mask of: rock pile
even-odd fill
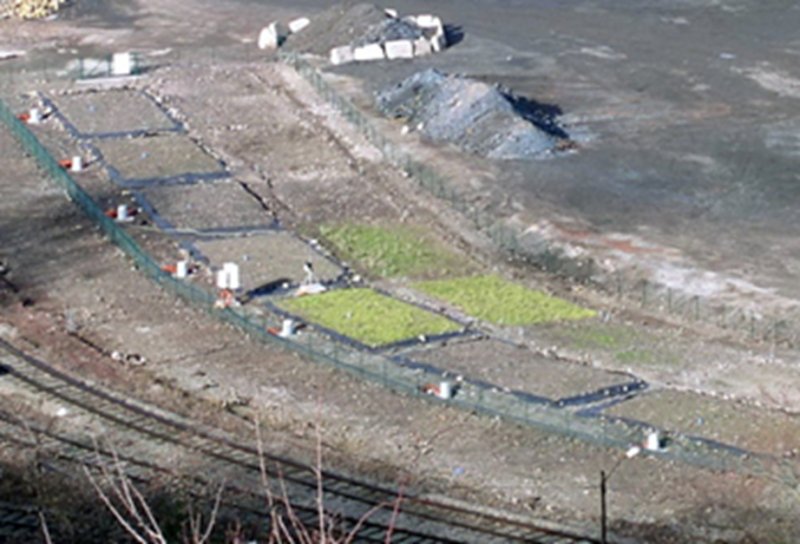
[[[549,118],[549,124],[533,123],[532,112],[524,109],[520,104],[534,104],[514,95],[509,91],[466,77],[444,74],[436,70],[430,69],[415,74],[396,85],[377,94],[377,106],[385,115],[406,121],[406,130],[417,130],[432,141],[453,143],[464,150],[494,159],[526,159],[547,156],[555,149],[563,147],[566,133]]]

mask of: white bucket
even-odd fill
[[[438,393],[438,397],[445,400],[452,398],[453,391],[451,383],[447,381],[443,381],[439,383]]]
[[[71,166],[70,170],[73,172],[80,172],[83,170],[83,166],[82,157],[80,156],[74,156],[73,158],[72,156]]]
[[[287,319],[289,318],[283,320],[282,325],[281,331],[279,332],[278,336],[285,338],[293,336],[294,332],[295,324],[293,319]]]
[[[128,214],[128,207],[125,203],[117,206],[117,218],[116,216],[117,221],[127,221],[131,218]]]
[[[659,451],[661,448],[661,439],[660,435],[658,431],[652,431],[647,434],[645,445],[645,449],[652,451]]]
[[[227,288],[233,290],[237,290],[241,288],[239,266],[235,263],[228,262],[223,264],[223,270],[227,277]]]
[[[37,108],[31,108],[29,114],[29,118],[28,122],[31,124],[38,124],[42,122],[42,115],[41,111]]]
[[[188,261],[184,260],[176,262],[176,272],[175,274],[176,278],[182,279],[188,277]]]

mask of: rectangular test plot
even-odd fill
[[[150,98],[138,91],[126,90],[116,90],[114,91],[91,92],[69,95],[58,96],[53,101],[60,112],[75,127],[80,137],[96,137],[160,131],[178,130],[179,126]]]
[[[228,176],[221,163],[207,153],[188,137],[180,134],[167,134],[153,137],[107,139],[94,142],[95,147],[100,151],[108,166],[113,170],[112,175],[119,184],[132,187],[174,182],[188,182],[200,179]]]
[[[194,245],[208,259],[213,267],[221,267],[224,262],[234,262],[239,264],[243,290],[254,291],[256,296],[260,287],[267,291],[265,286],[275,283],[279,284],[286,283],[297,285],[305,279],[303,266],[306,261],[312,262],[315,275],[318,281],[334,281],[342,272],[341,268],[321,255],[308,245],[288,232],[276,230],[256,235],[197,241]]]
[[[405,357],[413,361],[426,363],[455,374],[461,374],[467,379],[484,381],[501,388],[508,388],[551,400],[575,397],[604,388],[630,381],[629,376],[590,367],[550,360],[523,347],[496,340],[483,340],[453,343],[437,349],[430,349],[408,352]]]
[[[220,232],[270,228],[274,223],[272,216],[250,195],[236,182],[229,180],[224,180],[211,183],[204,183],[189,185],[165,185],[152,187],[136,192],[142,203],[158,226],[166,230],[175,229],[202,232]]]

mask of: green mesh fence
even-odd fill
[[[637,426],[595,418],[580,417],[568,411],[530,403],[509,394],[464,384],[454,398],[444,401],[421,392],[423,384],[440,381],[440,375],[407,369],[380,355],[346,347],[319,335],[307,334],[301,339],[285,339],[269,333],[266,327],[280,323],[277,316],[252,313],[247,307],[215,309],[215,294],[174,278],[161,270],[159,266],[122,227],[106,216],[90,195],[81,188],[4,103],[0,100],[0,119],[45,172],[92,221],[152,280],[169,292],[211,313],[255,338],[297,353],[319,363],[333,367],[408,395],[421,396],[428,400],[547,431],[580,439],[603,446],[626,447],[641,440],[643,431]],[[785,482],[796,482],[792,468],[769,458],[743,454],[686,437],[675,437],[671,448],[656,455],[716,469],[729,469],[777,478]],[[318,73],[300,64],[298,68],[342,111],[375,140],[383,143],[385,149],[392,149],[350,103],[335,94],[322,80]],[[442,179],[425,167],[408,161],[408,166],[434,194],[449,195]],[[408,160],[398,154],[394,157],[401,161]]]

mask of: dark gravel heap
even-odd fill
[[[533,112],[522,110],[518,105],[534,103],[517,97],[507,91],[473,79],[455,75],[446,75],[432,68],[415,74],[392,87],[379,92],[377,98],[378,108],[387,116],[404,119],[412,127],[416,128],[433,141],[453,143],[466,151],[495,159],[521,159],[541,157],[548,154],[563,136],[532,122]]]
[[[348,44],[358,46],[370,43],[379,43],[389,40],[410,38],[414,39],[423,35],[422,30],[412,22],[389,17],[382,8],[372,4],[364,3],[344,2],[333,6],[313,17],[309,26],[298,33],[289,37],[283,47],[294,51],[327,56],[332,48]]]

